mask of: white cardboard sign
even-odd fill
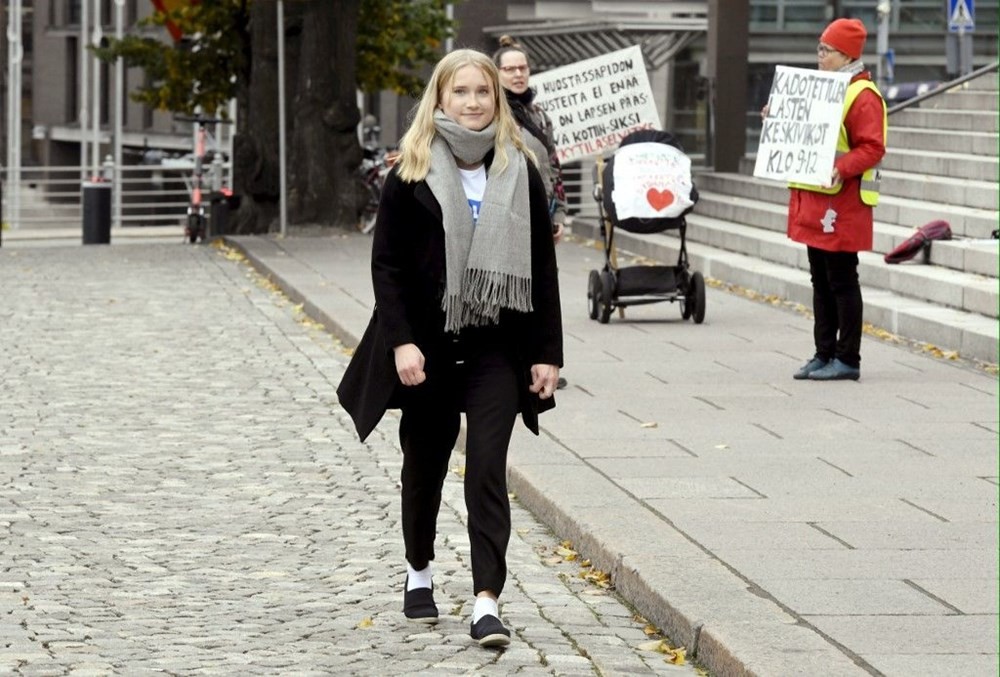
[[[536,94],[534,101],[552,118],[556,146],[560,161],[565,162],[615,149],[623,137],[633,131],[641,129],[661,129],[660,120],[649,83],[640,46],[635,46],[531,76],[530,83]]]
[[[613,170],[614,189],[611,196],[619,220],[633,217],[642,218],[677,217],[693,204],[690,198],[692,184],[689,158],[675,147],[667,144],[649,142],[645,143],[631,143],[620,148],[615,152]]]
[[[777,66],[768,101],[768,116],[764,119],[753,175],[758,177],[823,186],[829,185],[833,168],[846,91],[851,77],[848,73],[822,71],[781,66]]]

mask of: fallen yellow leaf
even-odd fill
[[[366,617],[359,622],[356,627],[359,629],[368,629],[373,627],[373,622],[370,617]]]
[[[668,649],[667,654],[667,661],[676,665],[684,665],[686,662],[686,651],[684,647],[678,647],[676,648]]]

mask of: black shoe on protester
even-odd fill
[[[470,625],[470,636],[475,640],[477,640],[480,646],[490,648],[507,647],[510,643],[510,632],[495,615],[485,615],[477,622]]]
[[[432,589],[428,588],[416,588],[415,590],[404,590],[404,599],[403,614],[410,620],[415,622],[432,624],[437,623],[439,614],[438,609],[434,601]]]
[[[811,373],[822,369],[828,365],[831,361],[817,356],[814,356],[797,371],[793,375],[793,379],[798,380],[802,380],[809,379]]]

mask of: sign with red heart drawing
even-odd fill
[[[668,189],[659,190],[655,188],[650,188],[647,192],[647,200],[652,207],[657,211],[661,211],[670,205],[674,200],[673,193]]]
[[[611,196],[619,219],[677,217],[693,204],[690,195],[692,187],[690,159],[676,147],[665,143],[643,142],[622,146],[615,153],[613,169],[613,188]]]

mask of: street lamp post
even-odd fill
[[[117,56],[115,63],[115,92],[114,115],[114,170],[113,189],[114,193],[113,202],[113,225],[117,228],[122,227],[122,194],[123,182],[122,161],[123,153],[122,142],[124,109],[124,66],[122,56]],[[124,36],[124,8],[125,0],[115,0],[115,36],[117,41],[121,41]]]
[[[22,27],[22,0],[12,0],[8,8],[8,25],[7,34],[8,56],[7,155],[7,221],[11,228],[18,228],[20,216],[20,194],[21,135],[22,64],[23,58]]]
[[[87,180],[88,174],[89,151],[88,147],[87,132],[89,125],[89,108],[88,104],[89,92],[89,56],[87,48],[88,41],[89,7],[90,0],[81,0],[80,5],[79,68],[80,75],[79,80],[79,95],[78,108],[80,148],[80,167],[81,181]]]
[[[287,198],[286,171],[286,134],[285,111],[285,55],[283,9],[283,0],[277,0],[277,37],[278,59],[278,95],[279,117],[279,198],[280,232],[282,237],[287,236]]]
[[[892,71],[890,62],[889,35],[891,12],[891,0],[881,0],[876,7],[878,20],[877,31],[877,51],[876,80],[879,87],[883,92],[892,81]]]

